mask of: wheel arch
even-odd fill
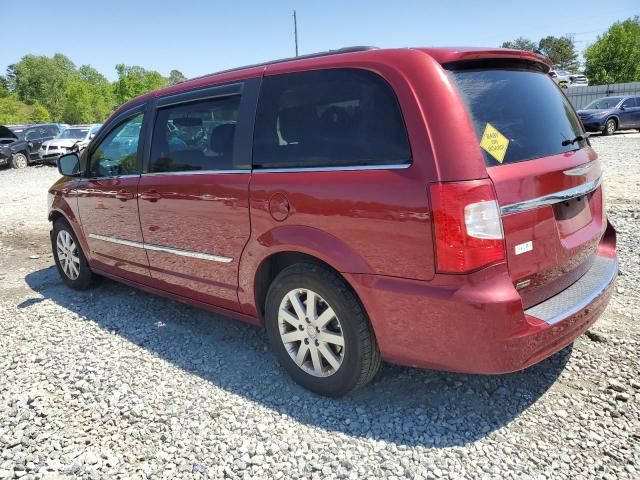
[[[335,267],[318,257],[310,254],[292,250],[284,250],[273,253],[265,258],[259,265],[255,273],[253,285],[255,305],[260,319],[264,317],[264,311],[267,293],[270,286],[279,273],[289,266],[302,263],[313,263],[321,266],[333,272],[341,278],[356,297],[362,306],[363,304],[355,289],[345,277]]]
[[[244,313],[256,317],[261,322],[266,292],[271,282],[279,272],[291,264],[308,261],[320,264],[337,273],[354,292],[359,297],[353,285],[345,278],[344,273],[357,273],[370,274],[374,273],[371,267],[359,253],[343,241],[324,231],[316,228],[297,225],[282,225],[267,231],[263,234],[251,239],[243,252],[239,267],[239,284],[238,297]]]
[[[49,222],[54,223],[61,218],[70,225],[88,261],[91,259],[89,247],[83,234],[83,231],[80,224],[67,203],[62,201],[56,196],[53,208],[49,211],[48,218]],[[55,202],[62,202],[57,205],[55,205]]]

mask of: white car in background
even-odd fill
[[[88,145],[90,140],[95,136],[102,124],[91,124],[89,125],[80,125],[72,126],[64,130],[56,137],[43,143],[38,152],[40,160],[47,163],[56,163],[57,159],[60,155],[65,154],[74,150],[81,151]]]
[[[557,71],[552,69],[549,74],[556,83],[557,83],[563,88],[582,86],[588,86],[589,84],[588,80],[586,76],[581,74],[576,74],[561,70]]]

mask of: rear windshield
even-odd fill
[[[585,140],[574,141],[582,132],[581,124],[569,102],[556,85],[547,75],[539,71],[504,68],[506,69],[488,69],[450,70],[450,74],[462,95],[472,119],[487,166],[507,164],[558,154],[578,149],[584,146]]]

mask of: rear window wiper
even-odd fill
[[[567,146],[575,144],[576,142],[585,141],[588,139],[589,135],[585,133],[586,134],[581,134],[572,139],[567,139],[562,142],[562,146]]]

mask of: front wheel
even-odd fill
[[[381,360],[375,337],[365,311],[354,293],[338,274],[318,264],[302,263],[285,268],[274,280],[267,294],[265,313],[265,324],[270,343],[280,364],[297,383],[314,392],[329,396],[340,396],[362,387],[374,377],[380,366]]]
[[[617,126],[616,122],[614,119],[610,119],[605,123],[605,127],[602,134],[606,136],[612,135],[616,130]]]
[[[84,290],[89,288],[93,285],[94,275],[90,269],[85,256],[75,235],[71,227],[65,220],[59,219],[54,224],[52,235],[52,247],[55,263],[59,273],[64,283],[71,288],[78,290]]]
[[[21,153],[15,153],[11,158],[11,159],[10,163],[12,168],[17,169],[22,169],[28,166],[28,160],[25,154]]]

